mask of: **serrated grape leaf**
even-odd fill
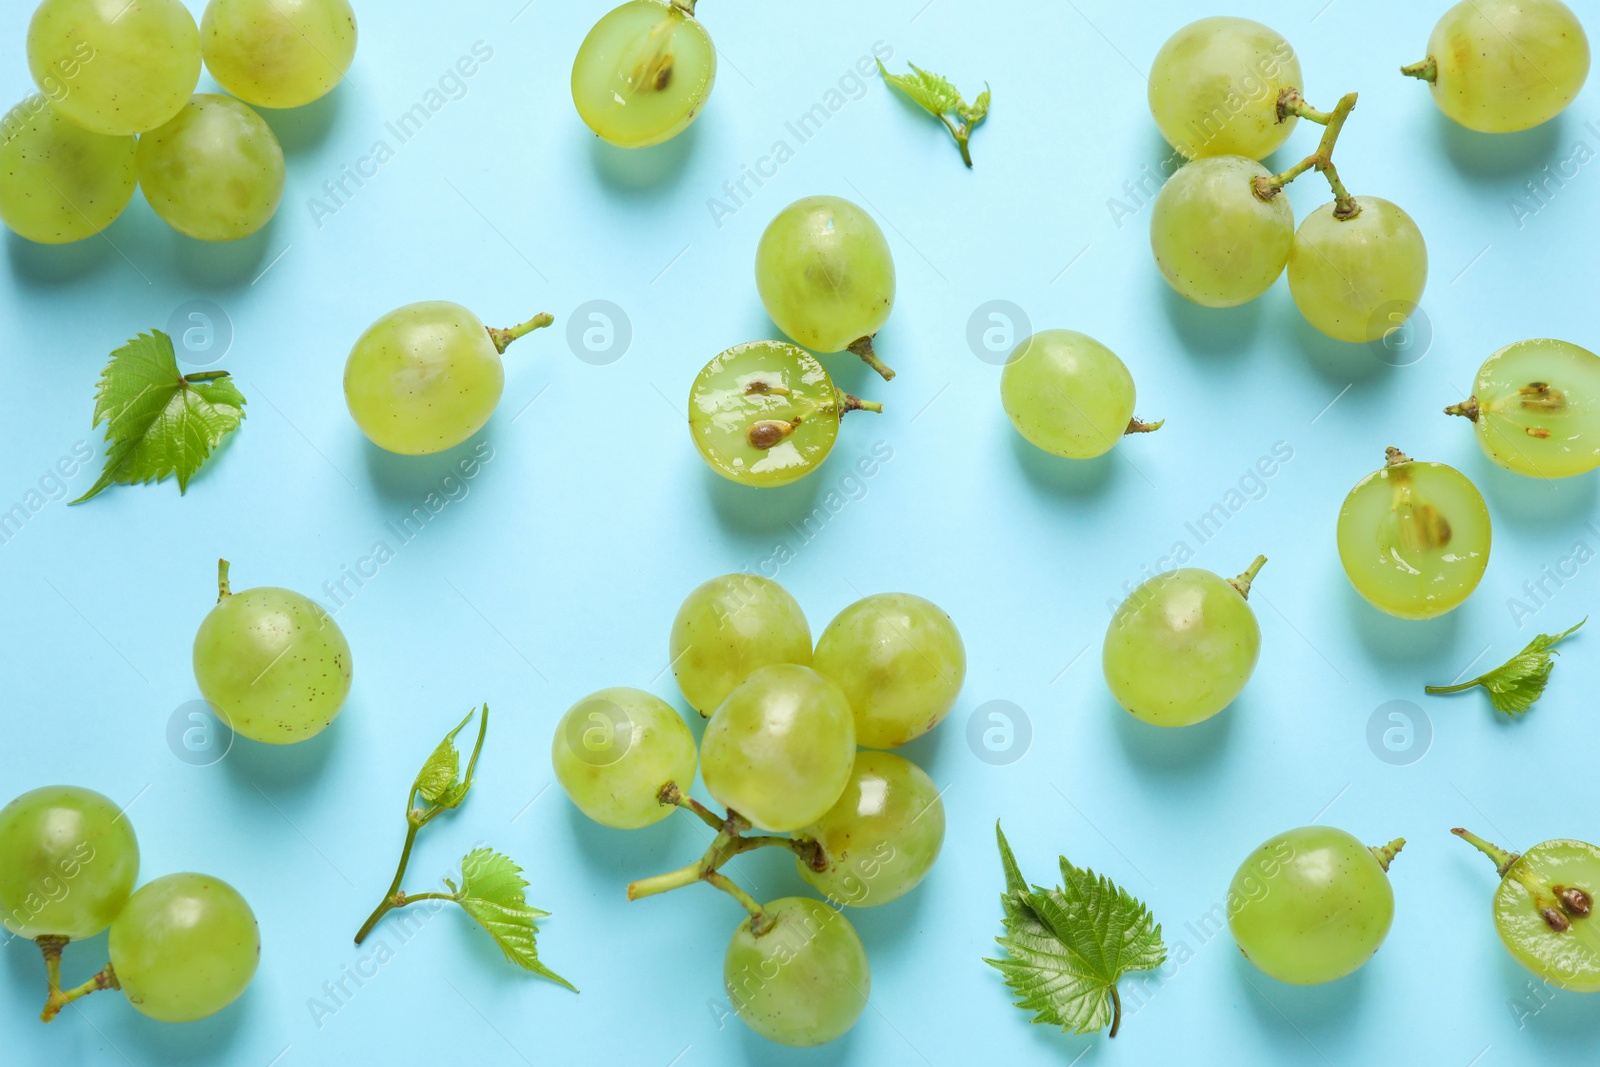
[[[528,885],[518,865],[508,857],[487,848],[479,848],[467,854],[462,860],[460,889],[449,883],[461,907],[490,934],[509,960],[527,970],[547,978],[577,992],[575,986],[539,962],[535,940],[537,930],[536,919],[550,914],[527,905],[524,894]]]
[[[897,88],[930,113],[938,117],[964,106],[959,92],[948,80],[937,74],[920,69],[914,64],[909,64],[911,74],[893,74],[878,60],[878,67],[885,82]]]
[[[1467,682],[1446,686],[1425,686],[1425,692],[1432,694],[1458,693],[1479,685],[1485,689],[1495,710],[1513,716],[1524,714],[1543,694],[1553,670],[1553,655],[1559,655],[1554,646],[1583,626],[1587,617],[1568,629],[1555,635],[1539,634],[1522,651],[1499,667]]]
[[[176,473],[182,495],[189,482],[224,437],[238,428],[244,417],[245,399],[225,372],[208,372],[186,378],[178,369],[171,340],[164,332],[156,330],[141,334],[113,353],[97,384],[93,427],[105,422],[107,447],[104,468],[98,480],[72,504],[85,502],[113,484],[156,483]]]
[[[488,709],[486,704],[482,709],[483,717],[480,723],[480,732],[465,781],[459,780],[459,755],[453,740],[472,718],[474,711],[469,711],[460,723],[446,735],[424,764],[414,782],[413,791],[438,808],[455,808],[462,802],[471,786],[472,773],[486,730]]]

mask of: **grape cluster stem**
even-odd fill
[[[35,939],[43,954],[46,966],[48,982],[47,1001],[40,1015],[41,1022],[49,1023],[55,1019],[66,1005],[92,993],[105,989],[119,989],[120,985],[112,967],[109,963],[86,982],[72,989],[62,990],[60,984],[60,963],[63,950],[68,942],[68,938],[57,936],[42,936]]]
[[[1324,134],[1316,150],[1291,168],[1269,178],[1261,177],[1254,180],[1254,191],[1262,201],[1271,201],[1289,184],[1308,171],[1315,170],[1323,174],[1335,195],[1334,217],[1342,222],[1357,218],[1361,211],[1360,205],[1344,185],[1333,162],[1332,156],[1335,146],[1346,121],[1356,105],[1358,93],[1345,94],[1331,112],[1324,112],[1307,104],[1298,89],[1288,88],[1280,94],[1277,107],[1280,123],[1292,114],[1324,126]]]
[[[848,346],[848,350],[859,357],[881,376],[886,381],[892,380],[897,373],[880,359],[876,354],[873,343],[873,336],[865,336],[853,342]],[[965,157],[965,146],[963,142],[963,154]],[[969,158],[968,167],[972,166]]]

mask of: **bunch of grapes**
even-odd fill
[[[671,704],[631,687],[600,690],[578,702],[562,717],[552,743],[553,768],[567,795],[590,818],[606,826],[633,830],[655,824],[680,807],[713,827],[718,836],[699,862],[629,885],[630,900],[705,881],[734,896],[749,913],[734,933],[724,960],[725,990],[739,1017],[760,1035],[781,1044],[812,1047],[848,1032],[866,1005],[871,975],[863,945],[841,908],[885,905],[912,890],[932,868],[943,842],[945,819],[940,793],[925,771],[890,751],[934,729],[953,707],[965,676],[965,649],[951,618],[927,600],[908,594],[873,594],[843,609],[814,643],[800,604],[776,582],[746,573],[710,579],[688,595],[672,624],[671,664],[685,700],[707,720],[698,749],[690,728]],[[736,855],[763,846],[793,850],[799,875],[828,900],[794,896],[761,904],[721,869]],[[724,813],[688,795],[698,768],[706,791]]]

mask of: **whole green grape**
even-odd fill
[[[919,766],[891,752],[861,751],[857,756],[849,782],[836,804],[817,821],[796,832],[795,836],[818,844],[824,866],[820,871],[797,857],[798,871],[810,884],[836,902],[859,907],[876,906],[897,900],[921,882],[939,856],[945,832],[945,811],[939,792],[932,780]]]
[[[1034,446],[1060,456],[1076,459],[1094,458],[1108,452],[1125,434],[1155,430],[1162,424],[1143,424],[1134,418],[1136,394],[1134,382],[1124,363],[1107,347],[1080,332],[1059,329],[1038,332],[1020,342],[1009,357],[1001,377],[1001,396],[1006,413],[1019,433]]]
[[[288,108],[303,106],[323,97],[339,84],[353,61],[358,37],[356,18],[348,0],[209,0],[200,27],[202,53],[206,68],[228,92],[257,107]]]
[[[1261,296],[1277,279],[1287,266],[1294,237],[1294,213],[1285,195],[1263,201],[1254,190],[1255,179],[1272,177],[1259,163],[1241,155],[1200,158],[1181,167],[1162,187],[1152,208],[1151,243],[1156,262],[1166,280],[1177,292],[1195,303],[1214,308],[1237,306]]]
[[[1575,13],[1559,0],[1463,0],[1445,13],[1430,35],[1427,60],[1403,68],[1401,72],[1430,82],[1434,102],[1450,119],[1473,130],[1490,133],[1514,132],[1543,124],[1562,112],[1580,93],[1592,62],[1587,37]]]
[[[281,200],[285,182],[285,160],[280,144],[269,126],[247,104],[219,94],[196,94],[174,119],[139,138],[138,163],[139,182],[152,208],[169,225],[195,239],[216,242],[238,240],[258,232],[272,219]]]
[[[786,663],[807,666],[813,661],[810,627],[798,602],[781,585],[767,578],[746,573],[734,573],[710,579],[694,589],[684,600],[673,622],[669,642],[670,663],[685,699],[703,716],[709,716],[739,683],[758,667]]]
[[[143,133],[164,125],[181,111],[197,85],[201,64],[199,33],[193,17],[180,0],[42,0],[32,16],[26,42],[27,60],[35,83],[66,118],[93,132],[116,137]]]
[[[1252,581],[1266,559],[1260,558],[1238,579],[1226,580],[1204,569],[1186,568],[1163,573],[1143,583],[1117,609],[1108,628],[1103,647],[1103,672],[1114,699],[1135,717],[1158,726],[1182,727],[1209,719],[1233,702],[1249,681],[1260,655],[1260,628],[1246,598]]]
[[[762,909],[766,929],[758,935],[752,929],[754,918],[747,918],[734,933],[724,959],[725,992],[737,1015],[757,1034],[776,1043],[793,1047],[812,1047],[836,1040],[853,1026],[865,1008],[870,990],[870,967],[860,938],[845,916],[817,900],[790,896],[771,902]]]
[[[1442,463],[1416,462],[1391,447],[1387,466],[1361,480],[1347,496],[1338,517],[1337,540],[1343,568],[1356,590],[1377,608],[1404,619],[1427,619],[1443,614],[1460,605],[1475,589],[1487,567],[1491,543],[1491,525],[1486,503],[1476,487],[1460,472]]]
[[[1501,880],[1494,893],[1492,909],[1497,934],[1512,957],[1534,975],[1560,988],[1581,992],[1600,992],[1600,933],[1593,912],[1595,894],[1600,891],[1600,848],[1582,841],[1561,839],[1546,841],[1520,853],[1510,853],[1459,827],[1452,831],[1488,855],[1495,864]]]
[[[111,965],[124,995],[137,1010],[156,1021],[176,1023],[196,1021],[217,1013],[235,1001],[251,983],[260,958],[259,926],[249,905],[233,887],[220,879],[197,873],[178,873],[159,878],[140,888],[111,925],[109,940]]]
[[[249,739],[272,744],[287,744],[306,740],[324,730],[340,712],[352,684],[352,658],[346,639],[332,617],[317,602],[288,589],[264,586],[233,594],[227,584],[227,562],[222,561],[220,599],[200,625],[193,646],[194,673],[203,696],[233,730]]]
[[[92,132],[64,118],[43,96],[33,95],[10,110],[0,124],[0,221],[25,239],[46,244],[70,243],[101,232],[122,214],[137,187],[137,137],[109,136]]]
[[[1356,196],[1361,211],[1351,219],[1337,219],[1332,201],[1307,216],[1293,238],[1288,265],[1288,279],[1293,299],[1306,320],[1326,335],[1346,342],[1368,342],[1381,339],[1409,318],[1419,303],[1427,280],[1428,256],[1423,236],[1411,216],[1395,205],[1378,197]]]
[[[588,33],[575,56],[571,78],[572,97],[581,118],[601,139],[624,148],[646,147],[666,141],[686,129],[704,107],[713,89],[718,56],[707,30],[684,7],[662,0],[630,0],[603,16]]]
[[[570,799],[593,821],[619,829],[638,829],[666,819],[675,808],[659,801],[662,788],[670,782],[686,792],[693,783],[697,764],[696,742],[677,710],[658,697],[638,689],[619,687],[594,692],[571,707],[559,722],[552,743],[552,763],[557,778]]]
[[[139,850],[132,826],[115,803],[97,792],[73,786],[48,786],[25,792],[0,809],[0,923],[13,934],[25,938],[55,937],[81,941],[106,929],[128,901],[139,871]]]
[[[881,404],[865,401],[839,390],[815,356],[789,343],[757,340],[729,348],[707,363],[692,384],[688,407],[689,428],[697,449],[710,469],[739,484],[765,488],[790,484],[817,468],[831,451],[837,438],[840,418],[850,410],[882,411]]]
[[[1280,122],[1277,107],[1280,93],[1288,89],[1303,89],[1301,66],[1291,44],[1271,28],[1249,19],[1219,16],[1201,19],[1177,31],[1161,48],[1152,65],[1148,83],[1149,108],[1164,138],[1188,158],[1234,155],[1260,160],[1286,142],[1299,119],[1292,114]]]
[[[854,712],[856,743],[871,748],[897,747],[921,736],[939,724],[953,707],[965,680],[966,660],[963,642],[951,618],[934,603],[910,593],[881,593],[860,599],[837,614],[819,637],[811,666],[840,687]]]
[[[873,353],[870,341],[889,318],[895,298],[895,272],[891,252],[881,229],[865,210],[837,196],[812,196],[796,201],[778,213],[765,229],[758,246],[755,268],[757,287],[766,311],[776,325],[794,341],[811,350],[828,353],[850,350],[857,353],[887,380],[894,375]]]
[[[1516,342],[1499,349],[1482,364],[1475,379],[1473,396],[1466,402],[1448,407],[1445,413],[1466,416],[1474,422],[1477,440],[1485,454],[1502,467],[1521,474],[1548,479],[1581,474],[1600,466],[1600,357],[1576,345],[1550,338]]]
[[[701,740],[701,774],[707,790],[724,807],[735,810],[757,828],[778,833],[797,830],[818,820],[835,804],[848,784],[856,753],[855,724],[848,701],[836,685],[807,666],[783,664],[758,668],[735,688],[711,716]]]

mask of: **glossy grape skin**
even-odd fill
[[[1434,101],[1449,118],[1470,129],[1490,133],[1515,132],[1543,124],[1558,115],[1577,97],[1586,80],[1591,60],[1588,39],[1575,13],[1559,0],[1464,0],[1447,11],[1434,28],[1428,43],[1428,54],[1438,67],[1431,89]]]
[[[1299,61],[1289,43],[1271,28],[1249,19],[1219,16],[1201,19],[1177,31],[1162,47],[1152,64],[1148,88],[1149,108],[1166,141],[1189,158],[1234,155],[1260,160],[1282,145],[1299,122],[1294,115],[1279,123],[1276,108],[1280,92],[1288,88],[1304,89]],[[1237,109],[1230,106],[1231,99],[1240,102]]]
[[[1541,882],[1579,888],[1593,898],[1600,896],[1600,848],[1582,841],[1558,839],[1541,843],[1524,852],[1495,890],[1492,907],[1496,931],[1513,958],[1532,973],[1561,988],[1581,992],[1600,992],[1600,919],[1593,915],[1570,918],[1570,929],[1558,933],[1547,924],[1526,885],[1518,880],[1519,873],[1529,875]]]
[[[138,156],[139,182],[150,205],[162,219],[179,231],[198,240],[217,242],[240,240],[260,231],[274,216],[283,195],[286,171],[283,151],[273,131],[247,104],[219,94],[196,94],[179,114],[168,123],[140,138]]]
[[[1189,726],[1210,718],[1232,703],[1247,684],[1259,659],[1260,627],[1246,599],[1231,582],[1203,569],[1185,568],[1160,574],[1142,584],[1119,606],[1107,630],[1103,648],[1103,671],[1112,695],[1123,708],[1145,722],[1168,727]]]
[[[27,39],[27,58],[35,83],[66,118],[93,132],[116,137],[142,133],[158,128],[179,114],[197,85],[201,64],[199,32],[192,16],[180,0],[42,0],[31,19]]]
[[[820,844],[828,866],[819,872],[797,857],[797,868],[803,878],[833,901],[859,907],[874,907],[900,898],[920,883],[939,856],[945,832],[945,810],[936,785],[920,767],[890,752],[863,751],[857,754],[849,783],[837,802],[823,817],[794,835]]]
[[[684,698],[703,716],[709,716],[734,688],[756,668],[776,664],[810,665],[814,656],[809,625],[799,604],[781,585],[766,578],[742,572],[712,578],[698,586],[685,598],[674,620],[669,641],[670,662]]]
[[[759,829],[775,832],[795,831],[821,818],[837,801],[848,783],[856,753],[854,720],[847,699],[835,684],[808,667],[785,664],[757,668],[731,692],[709,719],[701,743],[701,772],[706,788],[722,806],[735,810]]]
[[[1550,338],[1516,342],[1495,352],[1481,366],[1476,376],[1472,401],[1476,436],[1483,451],[1497,464],[1516,473],[1543,478],[1570,477],[1600,467],[1600,357],[1576,345]]]
[[[862,941],[846,917],[818,900],[790,896],[765,905],[763,911],[773,922],[772,928],[759,937],[752,935],[749,917],[735,931],[724,960],[725,991],[738,1016],[757,1034],[776,1043],[793,1047],[813,1047],[839,1038],[853,1026],[865,1008],[870,991],[870,969]]]
[[[932,730],[950,712],[961,690],[966,672],[965,648],[957,628],[946,612],[926,599],[907,593],[880,593],[860,599],[840,612],[819,636],[812,667],[839,686],[854,712],[856,743],[869,748],[888,748],[902,745]]]
[[[1424,291],[1429,268],[1425,239],[1411,217],[1396,205],[1376,197],[1358,196],[1359,215],[1346,221],[1334,218],[1335,203],[1329,202],[1305,217],[1294,237],[1287,269],[1292,297],[1304,317],[1322,333],[1345,342],[1377,341],[1399,326],[1414,313]]]
[[[260,959],[259,926],[249,905],[232,886],[204,874],[178,873],[159,878],[140,888],[111,926],[109,944],[112,968],[128,1001],[143,1014],[162,1023],[192,1022],[213,1015],[234,1002],[250,984]]]
[[[1053,454],[1074,459],[1091,459],[1110,451],[1125,434],[1134,416],[1136,393],[1133,378],[1117,355],[1094,339],[1074,331],[1057,329],[1038,332],[1018,343],[1001,374],[1002,403],[1013,425],[1031,444]]]
[[[1332,982],[1361,968],[1381,946],[1393,921],[1394,898],[1388,875],[1372,850],[1344,831],[1327,826],[1309,826],[1282,833],[1259,846],[1241,865],[1229,889],[1229,926],[1243,955],[1266,975],[1297,986]]]
[[[1202,158],[1184,165],[1164,184],[1153,205],[1151,225],[1152,251],[1163,275],[1174,290],[1193,302],[1215,308],[1236,306],[1257,298],[1272,286],[1287,265],[1294,236],[1293,210],[1284,194],[1264,202],[1253,192],[1253,179],[1272,175],[1258,163],[1239,155]]]
[[[755,268],[756,281],[762,302],[771,320],[795,342],[815,352],[830,353],[845,351],[851,344],[877,333],[892,312],[896,286],[893,259],[882,230],[864,209],[837,196],[812,196],[795,201],[776,215],[763,233],[758,246]]]
[[[681,133],[697,116],[710,97],[716,74],[717,54],[708,32],[697,19],[665,0],[631,0],[604,15],[587,34],[574,59],[571,82],[573,100],[582,120],[601,138],[619,147],[636,148],[659,144]]]
[[[93,133],[64,118],[43,96],[33,95],[9,111],[0,125],[0,221],[24,238],[43,244],[63,244],[89,237],[105,229],[123,213],[137,186],[137,138],[131,135],[116,137]]]
[[[1445,464],[1408,461],[1376,471],[1357,484],[1346,498],[1338,518],[1337,541],[1344,570],[1358,592],[1380,610],[1405,619],[1430,619],[1457,607],[1473,592],[1487,567],[1491,543],[1491,521],[1483,497],[1464,475]]]
[[[115,803],[97,792],[74,786],[48,786],[25,792],[0,809],[0,925],[21,938],[60,937],[77,941],[104,931],[124,907],[135,885],[139,867],[139,850],[132,826]]]
[[[659,803],[659,791],[670,781],[686,793],[693,783],[697,764],[696,742],[677,710],[658,697],[638,689],[619,687],[595,692],[569,708],[558,725],[552,743],[552,763],[557,778],[570,799],[592,820],[615,829],[638,829],[668,818],[674,806]]]
[[[279,109],[303,106],[323,97],[340,83],[353,61],[358,37],[356,18],[348,0],[210,0],[203,14],[200,31],[202,52],[206,68],[228,92],[255,106]]]

